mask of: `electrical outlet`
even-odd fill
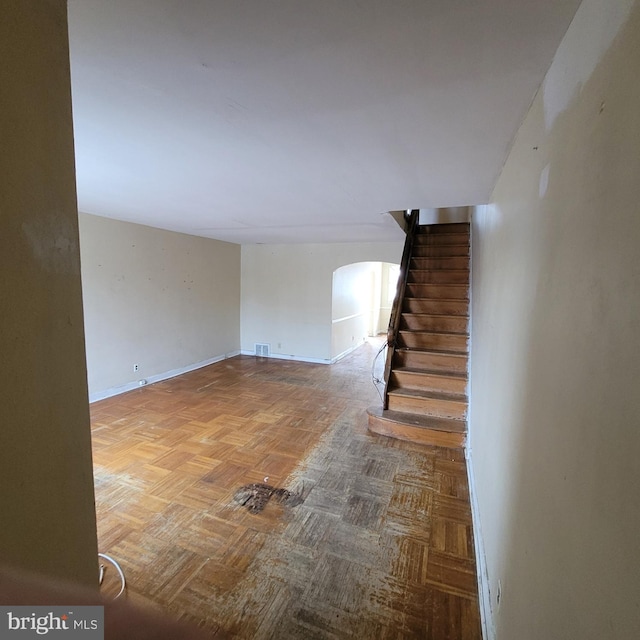
[[[139,366],[138,364],[134,364],[133,367],[133,371],[136,372],[139,370]]]

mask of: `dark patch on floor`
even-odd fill
[[[259,483],[253,483],[241,487],[234,495],[234,500],[241,505],[246,507],[249,512],[256,514],[264,510],[264,509],[272,497],[279,503],[288,507],[293,507],[301,504],[304,500],[303,495],[288,490],[283,488],[277,488],[270,485]]]

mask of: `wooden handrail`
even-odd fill
[[[419,210],[413,209],[407,218],[406,237],[399,274],[396,294],[393,304],[387,334],[387,355],[384,374],[385,387],[384,396],[384,409],[388,409],[388,397],[389,379],[391,371],[392,362],[395,350],[402,312],[402,308],[409,270],[413,244],[419,218]]]

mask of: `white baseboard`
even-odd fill
[[[91,403],[121,394],[153,383],[172,378],[226,359],[239,355],[241,351],[234,351],[229,353],[204,360],[180,368],[174,369],[158,374],[150,376],[144,379],[144,383],[140,385],[140,381],[133,381],[123,385],[106,389],[89,394],[89,402]]]
[[[480,519],[472,460],[471,449],[465,448],[465,454],[471,506],[478,585],[479,601],[483,640],[495,640],[495,629],[492,612],[492,606],[486,558],[484,551],[484,544]]]
[[[138,388],[143,386],[164,380],[195,370],[237,355],[244,355],[255,356],[255,351],[238,350],[189,365],[145,378],[145,384],[141,385],[139,381],[132,381],[124,385],[110,388],[89,394],[89,402],[91,403],[121,394]],[[359,344],[343,352],[334,358],[330,359],[311,358],[293,355],[275,354],[271,353],[267,358],[305,362],[316,364],[333,364],[348,355],[361,345]]]
[[[277,354],[272,353],[268,356],[258,356],[261,357],[276,359],[288,360],[312,363],[319,364],[332,364],[332,361],[327,359],[311,358],[304,357],[300,356],[291,355]],[[242,350],[240,353],[243,355],[254,356],[255,358],[256,354],[254,351]]]
[[[331,359],[331,364],[333,364],[337,362],[351,353],[356,349],[360,347],[363,343],[360,343],[356,345],[349,348],[341,353],[337,356]]]

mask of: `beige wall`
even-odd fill
[[[403,245],[397,242],[391,243],[275,245],[246,245],[242,246],[241,345],[243,352],[254,352],[256,342],[270,344],[272,355],[321,362],[330,362],[332,358],[332,288],[333,272],[340,267],[357,262],[374,261],[398,262],[401,258]]]
[[[139,380],[144,379],[150,382],[238,353],[240,345],[240,246],[232,244],[89,215],[80,214],[80,230],[89,388],[92,400],[137,386]],[[132,369],[135,363],[139,368],[137,372]]]
[[[0,316],[0,417],[0,490],[2,518],[0,529],[0,561],[48,574],[97,585],[97,551],[85,361],[77,225],[65,0],[8,0],[3,2],[0,29],[2,60],[0,67],[0,137],[3,143],[0,157],[0,297],[3,306]]]
[[[473,482],[485,552],[496,637],[501,640],[626,640],[640,637],[640,569],[640,231],[640,5],[626,0],[585,0],[520,131],[489,204],[473,216],[473,309],[470,441]],[[498,580],[501,584],[501,602],[497,604]]]

